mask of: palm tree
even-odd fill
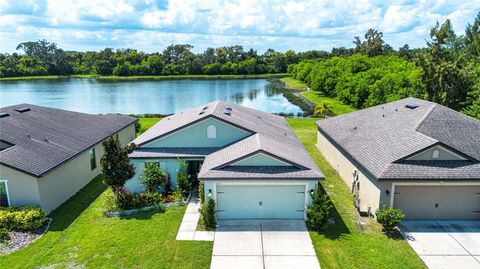
[[[333,112],[334,106],[330,103],[321,103],[315,107],[314,116],[315,117],[319,117],[323,118],[333,116],[336,114]]]

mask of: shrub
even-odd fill
[[[107,191],[107,193],[104,202],[104,210],[107,211],[118,211],[118,203],[114,193],[111,191]]]
[[[201,211],[202,219],[204,224],[206,228],[211,229],[215,228],[216,224],[216,222],[215,201],[211,198],[209,197],[203,205],[202,204]]]
[[[165,185],[166,178],[166,174],[160,167],[158,163],[147,163],[147,164],[139,178],[141,183],[144,185],[147,192],[156,192],[160,186]]]
[[[203,204],[204,200],[204,183],[203,181],[199,181],[198,188],[198,194],[201,204]]]
[[[178,189],[173,192],[173,200],[176,202],[181,202],[183,200],[184,196],[183,192],[180,190]]]
[[[140,193],[133,193],[125,191],[120,192],[117,200],[118,204],[117,205],[119,209],[125,210],[134,209],[138,209],[149,206],[159,206],[163,204],[165,200],[161,193],[146,193],[148,192]]]
[[[391,234],[394,230],[395,227],[403,220],[405,216],[401,209],[392,208],[384,206],[382,209],[377,209],[375,213],[376,214],[377,222],[381,224],[387,234]]]
[[[184,160],[178,159],[178,162],[180,167],[176,175],[176,183],[177,183],[176,187],[183,192],[184,196],[191,189],[191,185],[187,171],[187,164]]]
[[[307,209],[307,220],[306,222],[309,228],[317,232],[321,232],[326,226],[328,222],[330,216],[330,212],[332,205],[330,200],[327,194],[322,192],[321,190],[317,188],[311,193],[312,203]]]
[[[5,228],[0,228],[0,243],[6,243],[10,238],[9,234],[9,230]]]
[[[35,229],[41,227],[45,223],[46,219],[46,215],[45,211],[41,208],[36,206],[13,206],[15,207],[2,208],[0,211],[0,228],[4,228],[10,230],[14,229],[23,230],[30,230]]]

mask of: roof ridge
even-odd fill
[[[414,131],[418,132],[417,130],[423,123],[433,111],[437,106],[438,104],[431,102],[433,103],[432,107],[429,108],[425,114],[420,120],[414,128]]]

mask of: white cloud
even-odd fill
[[[463,33],[466,23],[471,22],[480,10],[480,5],[475,5],[475,1],[419,0],[392,1],[370,0],[323,1],[313,0],[300,1],[262,0],[210,0],[206,1],[184,0],[167,0],[163,1],[145,0],[128,1],[124,0],[47,0],[43,1],[23,0],[0,0],[0,51],[12,52],[19,42],[44,38],[57,43],[62,47],[73,50],[97,49],[104,47],[132,47],[148,51],[161,50],[163,46],[173,43],[189,43],[195,45],[197,52],[211,46],[219,46],[237,44],[255,48],[261,51],[269,47],[279,50],[292,49],[298,50],[319,49],[330,49],[334,46],[352,47],[353,36],[358,35],[362,36],[368,28],[375,28],[384,32],[385,40],[396,48],[407,42],[414,47],[424,45],[430,28],[438,21],[451,19],[457,34]]]

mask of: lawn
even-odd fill
[[[320,234],[314,232],[310,233],[318,258],[323,269],[330,268],[426,268],[422,261],[411,248],[405,240],[391,239],[381,233],[381,227],[372,219],[361,218],[367,221],[367,227],[362,231],[355,221],[360,218],[353,205],[353,198],[350,191],[339,176],[323,157],[315,146],[316,140],[316,129],[313,118],[289,118],[288,122],[322,171],[326,178],[321,184],[327,192],[333,203],[334,207],[336,225],[330,225],[324,233]]]
[[[279,79],[286,84],[289,88],[298,90],[299,89],[305,89],[309,86],[307,84],[299,80],[289,77],[286,77]]]
[[[356,109],[348,105],[344,104],[340,101],[336,99],[329,97],[328,97],[317,91],[304,91],[300,93],[300,94],[307,99],[318,105],[322,103],[329,103],[333,105],[333,112],[337,115],[343,114],[355,111]]]
[[[186,206],[169,208],[163,213],[155,211],[137,214],[128,218],[108,218],[103,216],[103,205],[105,197],[105,187],[98,177],[52,214],[53,221],[49,231],[41,238],[27,247],[15,253],[0,257],[0,268],[30,268],[37,267],[60,268],[203,268],[209,268],[213,246],[212,242],[188,241],[177,241],[175,238],[186,208]]]
[[[141,134],[147,130],[156,123],[160,120],[162,119],[160,118],[139,118],[140,128],[139,132],[137,132],[137,136]]]

